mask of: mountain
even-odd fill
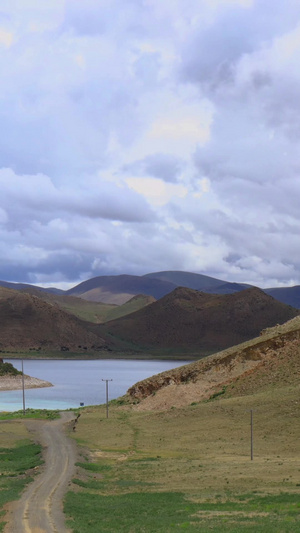
[[[265,293],[275,298],[279,301],[286,304],[294,307],[300,309],[300,286],[294,286],[292,287],[288,287],[274,288],[264,289]]]
[[[206,292],[226,294],[236,292],[251,286],[249,285],[237,284],[224,281],[204,275],[180,271],[163,271],[139,276],[122,275],[118,276],[101,276],[90,279],[79,284],[66,292],[66,294],[76,296],[87,300],[107,303],[121,305],[128,301],[134,296],[141,294],[151,296],[157,300],[171,292],[177,287],[185,287]]]
[[[252,286],[248,284],[244,284],[231,282],[226,282],[222,284],[212,288],[202,289],[203,291],[204,292],[216,294],[231,294],[242,291],[248,288],[251,288]]]
[[[79,353],[87,351],[92,352],[106,349],[106,342],[98,334],[97,329],[93,330],[93,325],[83,321],[62,310],[57,305],[52,305],[33,295],[0,287],[0,351],[12,351],[27,350],[46,352],[50,351],[61,352],[71,351]]]
[[[207,289],[211,290],[227,282],[215,278],[200,274],[193,273],[181,271],[162,271],[144,275],[143,278],[159,279],[163,281],[171,283],[178,287],[186,287],[192,289],[203,291]]]
[[[64,292],[65,291],[55,288],[45,288],[33,285],[21,283],[16,283],[4,281],[0,280],[0,287],[3,287],[18,290],[27,290],[31,289],[36,290],[52,293],[59,294]]]
[[[102,336],[108,335],[119,340],[130,342],[138,351],[159,351],[176,354],[181,353],[192,353],[201,356],[241,343],[258,335],[262,329],[282,323],[300,314],[298,310],[280,303],[256,287],[232,294],[226,295],[209,294],[185,288],[176,288],[173,292],[137,312],[99,326]]]
[[[180,271],[163,271],[154,273],[147,274],[143,277],[149,277],[155,279],[160,279],[164,281],[168,281],[174,284],[178,287],[184,287],[204,292],[215,294],[231,294],[253,287],[252,285],[242,283],[228,282],[215,278],[200,274]]]
[[[67,291],[54,288],[46,288],[20,283],[13,283],[4,281],[0,281],[0,286],[33,293],[37,290],[46,294],[51,294],[73,296],[87,301],[113,305],[122,305],[132,299],[134,296],[143,294],[158,299],[173,291],[177,287],[185,287],[212,294],[232,294],[252,287],[251,285],[243,283],[229,282],[201,274],[181,271],[161,271],[139,276],[124,275],[114,276],[100,276],[89,279],[75,286]],[[300,286],[283,288],[285,287],[261,289],[267,294],[286,304],[300,309]],[[71,308],[76,309],[77,305],[73,302]],[[97,318],[96,321],[102,321],[102,319]]]
[[[98,301],[120,305],[126,302],[136,295],[141,294],[151,296],[158,299],[175,289],[176,285],[170,282],[157,279],[153,279],[144,277],[127,275],[122,275],[118,276],[101,276],[93,278],[79,284],[66,292],[66,294],[76,296],[91,301]]]
[[[300,314],[300,311],[279,302],[259,289],[253,288],[231,294],[223,295],[209,294],[191,289],[180,287],[156,301],[149,297],[138,295],[122,306],[114,306],[85,301],[75,297],[47,294],[31,289],[35,294],[0,287],[0,350],[5,351],[26,351],[46,353],[57,353],[61,352],[98,354],[109,351],[117,354],[132,353],[136,355],[149,352],[157,356],[182,354],[191,357],[200,357],[255,337],[264,328],[283,323],[293,317]],[[91,322],[90,317],[96,322],[113,318],[108,322],[100,324]],[[82,320],[74,316],[75,312],[86,319]],[[95,313],[102,313],[101,317],[96,318]]]

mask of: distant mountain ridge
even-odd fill
[[[66,294],[76,296],[93,301],[100,301],[107,303],[123,304],[138,294],[143,294],[158,299],[175,289],[176,285],[170,282],[157,279],[149,279],[140,276],[122,275],[117,276],[101,276],[93,278],[81,283],[70,290],[66,291]]]
[[[300,309],[300,286],[289,287],[269,288],[264,290],[265,293],[288,305],[290,305],[296,308]]]
[[[247,340],[259,334],[261,330],[284,322],[300,314],[299,310],[281,303],[257,288],[253,288],[231,294],[211,294],[180,286],[156,301],[153,297],[138,295],[122,306],[114,306],[86,301],[73,296],[49,294],[33,288],[20,291],[0,287],[0,349],[4,352],[31,352],[32,357],[37,350],[41,354],[68,352],[76,354],[85,353],[99,357],[109,351],[118,354],[130,353],[138,356],[146,353],[159,357],[168,356],[201,357]]]
[[[175,288],[182,287],[215,294],[231,294],[251,287],[251,285],[243,284],[239,284],[228,282],[200,274],[178,271],[164,271],[147,274],[142,276],[121,275],[117,276],[99,276],[83,282],[67,291],[66,294],[77,296],[84,299],[92,301],[99,301],[121,305],[137,294],[144,294],[159,299],[173,291]]]
[[[64,293],[64,291],[60,289],[56,288],[52,288],[50,287],[46,288],[30,284],[9,282],[1,280],[0,281],[0,287],[3,287],[21,291],[24,290],[28,290],[30,289],[37,290],[45,292],[57,294]]]
[[[142,294],[158,299],[173,291],[177,287],[185,287],[207,293],[212,294],[233,294],[244,290],[251,287],[251,285],[242,283],[229,282],[201,274],[181,271],[160,271],[139,276],[127,275],[129,274],[106,276],[98,276],[82,282],[70,289],[66,291],[54,288],[44,288],[28,284],[0,281],[0,286],[24,291],[37,290],[49,293],[75,296],[93,302],[101,302],[116,305],[121,305],[127,302],[137,295]],[[293,287],[284,287],[261,289],[267,294],[286,304],[300,309],[300,286]]]
[[[206,289],[210,289],[215,288],[227,282],[208,276],[200,274],[180,271],[163,271],[161,272],[157,272],[144,275],[143,278],[159,279],[163,281],[171,283],[178,287],[179,286],[186,287],[192,289],[204,291]]]

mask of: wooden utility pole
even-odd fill
[[[22,384],[23,400],[23,414],[25,417],[25,388],[24,379],[24,375],[23,358],[22,361]]]
[[[101,380],[106,382],[106,418],[108,418],[108,382],[110,381],[114,381],[111,379],[103,379]]]
[[[253,461],[253,409],[250,410],[251,416],[251,420],[250,424],[251,428],[251,461]]]

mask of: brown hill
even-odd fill
[[[285,387],[295,387],[295,402],[297,405],[299,398],[300,352],[300,317],[298,316],[282,325],[264,330],[260,336],[247,342],[207,357],[201,360],[157,375],[136,384],[128,390],[127,397],[136,404],[139,410],[159,409],[159,410],[188,405],[204,400],[212,400],[228,397],[246,395],[264,392],[271,394]]]
[[[105,349],[105,341],[97,335],[97,331],[92,331],[92,325],[77,318],[62,310],[56,305],[52,305],[33,295],[0,287],[0,350],[5,351],[31,350],[46,351],[61,351],[84,352],[85,350],[94,351]]]
[[[298,315],[300,311],[280,303],[257,288],[252,288],[234,294],[224,295],[208,294],[185,288],[177,288],[171,293],[141,310],[114,321],[109,322],[100,326],[104,334],[108,334],[133,344],[141,350],[159,351],[163,350],[175,353],[196,353],[201,356],[238,344],[257,336],[262,329],[282,323]]]

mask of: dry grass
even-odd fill
[[[0,421],[1,427],[0,433],[1,443],[1,447],[6,448],[12,448],[16,445],[18,441],[30,438],[29,433],[24,424],[21,420],[18,421],[10,420],[8,421]]]
[[[153,490],[180,490],[201,498],[229,490],[240,493],[255,490],[270,492],[286,490],[300,492],[300,463],[299,454],[300,426],[298,422],[299,410],[300,388],[290,386],[249,396],[218,399],[179,409],[171,409],[167,411],[135,411],[131,408],[111,406],[107,420],[104,406],[85,409],[79,420],[75,436],[81,444],[91,450],[93,460],[107,462],[118,467],[115,474],[119,478],[134,481],[145,481],[153,483]],[[254,461],[250,461],[250,409],[254,409]]]

